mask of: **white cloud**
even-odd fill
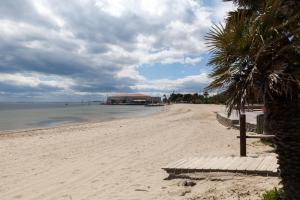
[[[127,67],[122,69],[116,74],[116,78],[128,78],[139,81],[143,81],[146,79],[143,76],[139,75],[137,71],[135,66],[127,66]]]
[[[184,60],[184,63],[182,64],[190,64],[194,65],[200,62],[201,61],[201,57],[192,58],[188,57],[187,56]]]
[[[46,2],[48,1],[42,0],[38,0],[40,1],[33,1],[33,4],[37,11],[40,15],[45,17],[52,21],[58,26],[62,28],[64,25],[65,24],[63,20],[57,15],[52,11],[50,5]]]
[[[188,66],[197,65],[201,62],[202,57],[207,51],[204,37],[212,23],[223,20],[225,13],[233,8],[232,3],[219,0],[213,0],[210,6],[204,5],[202,1],[190,0],[77,0],[70,2],[58,0],[16,0],[0,2],[0,57],[1,61],[0,66],[0,84],[15,84],[33,87],[48,86],[62,89],[75,94],[98,94],[109,91],[127,90],[124,92],[131,92],[147,90],[160,91],[171,88],[186,90],[197,89],[196,85],[208,84],[204,74],[185,77],[175,80],[162,80],[148,81],[146,77],[141,76],[138,71],[141,65],[150,64],[153,68],[158,64],[171,64],[176,63]]]
[[[35,73],[24,73],[26,74],[18,73],[12,74],[4,73],[0,73],[0,83],[2,82],[6,83],[10,83],[13,85],[26,86],[33,87],[37,87],[41,85],[59,88],[64,89],[69,91],[70,87],[74,85],[74,81],[73,80],[69,78],[56,76],[52,75],[46,75]]]
[[[197,75],[188,76],[183,78],[179,78],[174,80],[167,79],[163,79],[151,81],[147,81],[143,83],[132,86],[133,88],[134,89],[142,91],[157,91],[162,92],[166,91],[169,92],[173,91],[188,92],[194,92],[201,91],[205,85],[206,85],[211,81],[208,77],[207,73],[201,73]]]

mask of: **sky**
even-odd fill
[[[66,101],[101,100],[112,93],[143,93],[153,95],[170,94],[172,91],[186,93],[202,92],[205,87],[211,80],[208,75],[212,68],[206,64],[209,58],[207,43],[205,36],[213,24],[223,23],[227,12],[234,9],[234,5],[230,2],[223,2],[219,0],[74,0],[70,1],[54,0],[2,0],[0,6],[0,101]]]

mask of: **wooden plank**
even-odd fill
[[[172,167],[170,168],[176,168],[186,162],[187,162],[187,159],[184,159],[180,162],[179,162]]]
[[[215,171],[216,168],[217,170],[216,165],[221,165],[218,163],[223,163],[224,166],[224,158],[220,157],[213,157],[211,160],[206,163],[203,167],[204,168],[203,171]]]
[[[194,169],[200,169],[201,163],[206,162],[207,158],[203,157],[199,158],[198,158],[190,165],[190,169],[196,170]]]
[[[222,160],[223,163],[222,163],[220,168],[223,170],[226,170],[228,167],[229,166],[234,162],[236,161],[234,160],[238,158],[236,157],[227,157],[227,158]]]
[[[264,161],[262,162],[256,170],[257,171],[266,171],[266,169],[268,166],[271,160],[271,157],[265,157]]]
[[[208,172],[206,171],[227,172],[231,172],[248,173],[257,174],[276,175],[278,165],[277,165],[276,161],[277,161],[276,157],[272,156],[265,157],[261,157],[257,158],[249,157],[205,157],[184,159],[178,160],[180,161],[173,162],[163,169],[170,173],[183,173],[183,172],[187,173],[197,171]]]
[[[221,158],[217,164],[216,163],[216,168],[224,171],[225,170],[226,170],[229,165],[233,162],[234,162],[235,157],[224,157],[226,158]]]
[[[274,135],[247,135],[246,138],[252,139],[250,138],[255,139],[272,139],[276,136]],[[240,138],[240,136],[237,136],[237,138]]]
[[[243,164],[244,161],[246,157],[241,157],[241,158],[237,160],[228,167],[228,171],[229,170],[235,171],[238,170],[240,165]]]
[[[276,157],[272,157],[272,158],[268,167],[267,168],[268,171],[272,171],[277,170],[278,166],[279,167],[277,163],[277,158]]]
[[[195,170],[199,167],[196,167],[199,165],[197,164],[201,162],[199,158],[194,158],[192,162],[189,164],[188,169],[191,170]]]
[[[198,169],[206,169],[205,166],[209,161],[210,163],[211,158],[207,157],[207,158],[205,157],[200,160],[198,159],[194,159],[189,161],[178,167],[179,168],[183,170],[184,169],[192,171]]]
[[[267,160],[267,162],[265,166],[263,167],[266,167],[262,170],[268,171],[268,170],[270,166],[270,165],[274,164],[272,163],[276,161],[273,161],[273,157],[268,157]]]
[[[181,159],[170,163],[166,166],[162,169],[165,169],[175,167],[177,164],[185,160],[186,159]]]
[[[245,169],[248,171],[255,171],[256,169],[259,165],[264,159],[263,157],[258,157],[260,158],[255,158],[255,162],[253,162]]]
[[[229,169],[231,165],[235,163],[238,159],[242,159],[239,157],[233,157],[225,166],[224,164],[224,169],[227,170]]]
[[[220,158],[216,164],[215,162],[215,167],[213,168],[218,169],[225,170],[225,168],[226,170],[225,165],[232,160],[232,157],[223,157],[225,158]]]
[[[198,161],[197,164],[197,169],[203,169],[204,167],[211,158],[207,157],[202,158],[204,159]]]
[[[261,170],[267,161],[267,158],[266,160],[267,157],[262,157],[263,159],[261,163],[260,161],[260,164],[256,167],[255,171],[261,171]]]
[[[176,168],[181,169],[183,165],[184,166],[188,161],[189,163],[189,159],[185,159],[184,161],[178,164],[173,168]]]
[[[220,162],[221,159],[222,161],[222,157],[215,157],[210,163],[207,167],[209,170],[215,169],[216,164]]]
[[[261,161],[262,160],[260,160],[257,158],[251,158],[252,161],[250,163],[245,169],[247,171],[256,171],[253,169],[257,168],[254,166],[258,166]]]
[[[274,173],[278,173],[279,163],[278,165],[278,160],[277,157],[275,163],[273,163],[273,167],[272,172]]]
[[[187,159],[187,162],[183,163],[183,164],[178,166],[178,168],[183,169],[188,169],[194,161],[191,157],[190,159]]]
[[[223,157],[219,157],[214,163],[214,166],[210,169],[217,169],[224,165],[224,161],[223,163],[224,159],[227,159]]]
[[[211,164],[212,166],[212,161],[213,163],[216,159],[216,157],[211,157],[210,159],[206,161],[202,167],[204,169],[210,169]]]
[[[246,167],[250,165],[253,160],[252,161],[251,157],[243,157],[245,158],[240,158],[241,162],[241,163],[236,170],[239,171],[245,171]]]

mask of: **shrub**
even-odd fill
[[[267,191],[263,194],[263,196],[262,200],[282,200],[283,198],[283,193],[282,189],[280,189],[274,188],[274,189]]]

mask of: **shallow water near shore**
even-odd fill
[[[129,117],[144,116],[158,112],[163,108],[155,107],[136,106],[128,105],[101,105],[98,103],[66,103],[62,102],[48,103],[25,103],[0,103],[0,131],[33,128],[37,128],[50,127],[70,123],[97,121],[104,121],[113,119],[117,119]]]

